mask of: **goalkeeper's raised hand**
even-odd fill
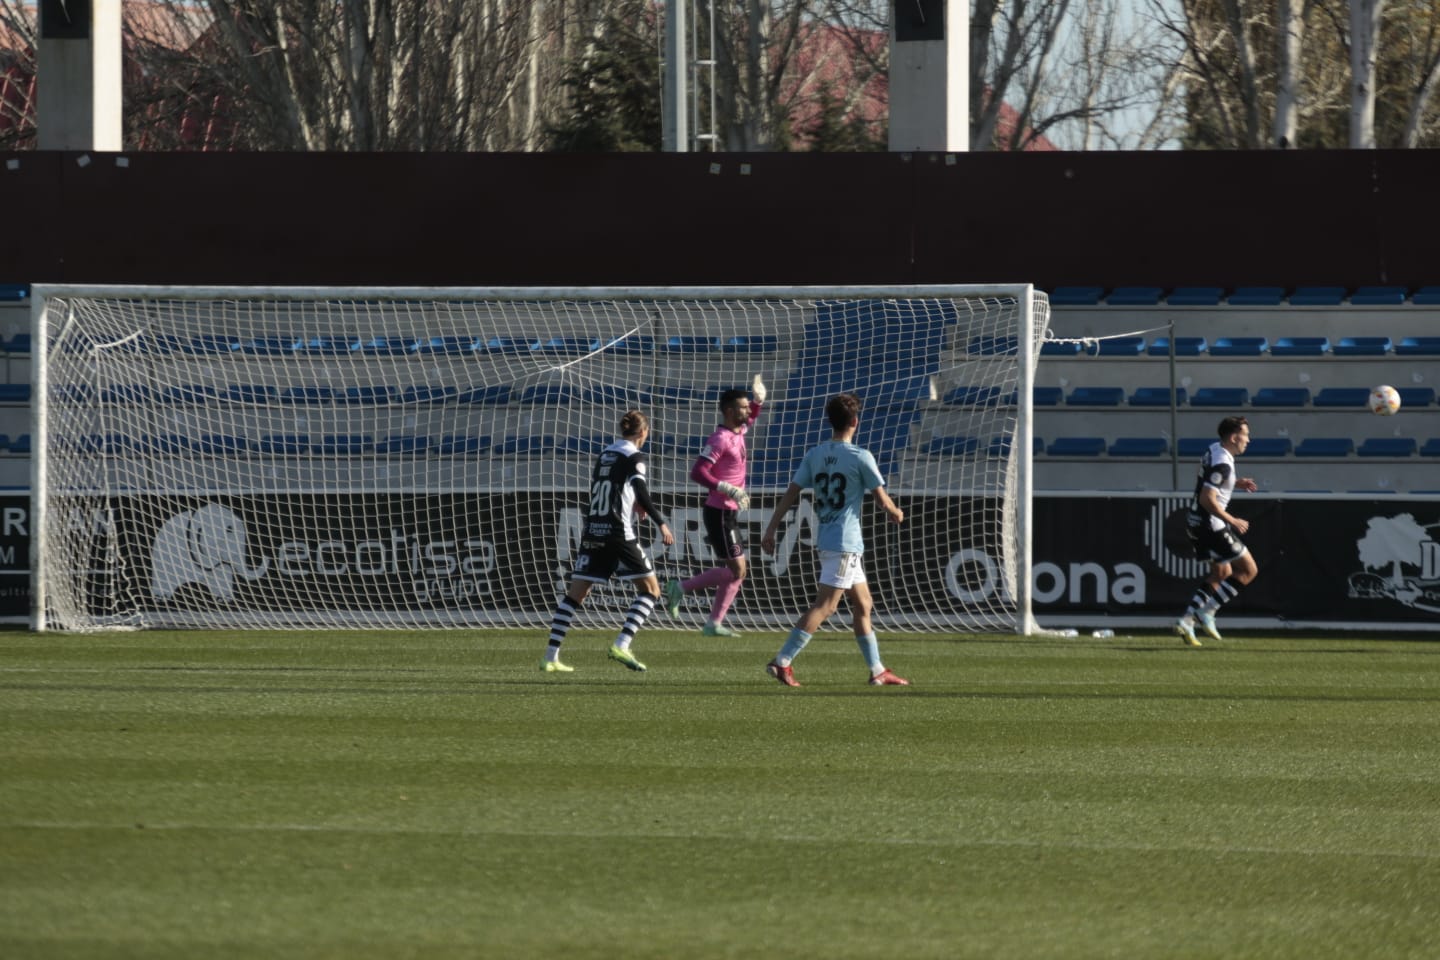
[[[750,497],[747,491],[728,482],[722,481],[717,484],[716,489],[726,496],[734,500],[741,511],[749,508]]]
[[[759,403],[764,403],[768,395],[768,390],[762,379],[761,374],[756,374],[752,380],[751,393],[754,400]]]

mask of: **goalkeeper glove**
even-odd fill
[[[717,484],[716,489],[724,495],[734,500],[740,510],[744,510],[748,508],[750,501],[750,496],[745,490],[728,482],[722,481]]]
[[[762,379],[760,374],[756,374],[752,380],[751,391],[753,398],[756,402],[763,403],[768,395],[768,390]]]

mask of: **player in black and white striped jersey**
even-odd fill
[[[559,660],[559,650],[576,615],[593,586],[617,575],[621,580],[637,582],[638,589],[620,631],[606,656],[635,671],[647,669],[630,651],[631,642],[661,598],[660,585],[651,559],[639,541],[638,522],[648,517],[658,525],[663,542],[668,546],[675,542],[672,531],[650,497],[647,484],[647,462],[641,450],[650,434],[649,418],[639,410],[629,410],[620,421],[620,437],[598,454],[593,471],[581,540],[566,593],[556,605],[541,671],[568,673],[574,670]]]
[[[1228,505],[1235,489],[1253,493],[1258,487],[1252,478],[1237,476],[1235,457],[1243,454],[1250,441],[1249,423],[1242,415],[1223,418],[1217,429],[1219,440],[1208,448],[1201,462],[1194,493],[1187,517],[1187,534],[1198,558],[1211,564],[1209,576],[1198,585],[1188,607],[1174,629],[1191,646],[1201,646],[1194,629],[1197,623],[1215,640],[1222,639],[1213,617],[1220,607],[1234,598],[1258,573],[1258,564],[1239,536],[1248,532],[1249,522],[1228,512]]]

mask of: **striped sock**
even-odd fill
[[[581,605],[582,601],[574,601],[567,595],[558,602],[551,623],[549,638],[545,659],[550,662],[558,661],[560,648]]]
[[[623,626],[616,639],[615,645],[623,650],[628,650],[635,635],[641,628],[661,598],[642,592],[637,594],[626,614]]]

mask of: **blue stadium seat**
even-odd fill
[[[1083,386],[1074,388],[1070,393],[1067,399],[1067,406],[1119,406],[1123,404],[1125,399],[1124,387],[1089,387]]]
[[[577,391],[568,384],[544,383],[533,384],[522,389],[519,395],[514,400],[520,404],[533,405],[541,404],[548,405],[563,405],[579,399]]]
[[[1382,356],[1391,352],[1393,346],[1390,336],[1348,336],[1342,338],[1333,346],[1332,353],[1336,356]]]
[[[587,404],[624,406],[628,408],[648,406],[650,401],[649,394],[639,388],[610,384],[596,384],[585,390],[583,398]]]
[[[958,386],[946,392],[942,399],[943,404],[954,406],[993,406],[997,404],[999,397],[999,388],[992,386]]]
[[[317,336],[299,339],[292,351],[301,354],[320,356],[331,355],[343,355],[359,349],[361,345],[361,339],[356,335],[339,335],[335,336]]]
[[[1257,390],[1251,401],[1252,405],[1258,407],[1303,407],[1309,404],[1311,397],[1311,392],[1308,388],[1300,387],[1267,387]]]
[[[1291,440],[1287,437],[1258,437],[1252,439],[1247,447],[1245,457],[1281,457],[1289,455],[1292,450]]]
[[[30,333],[18,333],[11,336],[5,344],[5,349],[8,353],[15,354],[30,354],[32,347],[32,337]]]
[[[1168,441],[1162,437],[1120,437],[1110,444],[1107,451],[1109,456],[1116,457],[1151,457],[1162,456],[1168,452]]]
[[[1328,387],[1320,389],[1314,396],[1312,404],[1316,407],[1328,407],[1352,408],[1365,407],[1368,403],[1371,388],[1361,387]]]
[[[594,457],[614,440],[611,435],[599,433],[575,435],[567,436],[560,447],[565,453],[587,457]]]
[[[1249,400],[1249,393],[1247,388],[1239,387],[1207,387],[1196,389],[1191,398],[1190,403],[1191,407],[1238,407],[1246,405]]]
[[[1096,355],[1110,357],[1139,357],[1145,352],[1146,342],[1144,336],[1121,336],[1101,339],[1098,344],[1098,351]]]
[[[31,384],[25,383],[14,383],[10,384],[0,384],[0,404],[27,404],[31,401],[32,391]]]
[[[242,436],[219,434],[205,434],[195,439],[191,445],[193,451],[202,455],[221,456],[229,456],[248,452],[250,445],[248,439]]]
[[[274,455],[295,455],[309,452],[312,446],[310,436],[303,434],[266,434],[258,441],[255,448],[259,453]]]
[[[411,348],[414,353],[421,355],[464,355],[484,351],[485,347],[483,342],[472,336],[434,336],[417,340]]]
[[[413,405],[428,404],[441,404],[449,402],[455,402],[458,398],[459,391],[457,387],[449,385],[411,385],[404,388],[400,395],[400,399],[402,403]]]
[[[1009,435],[993,437],[987,448],[987,455],[993,458],[1008,457],[1013,443],[1013,437]],[[1045,447],[1044,441],[1039,436],[1032,436],[1032,450],[1035,455],[1043,454]]]
[[[941,436],[933,438],[925,443],[922,449],[923,454],[934,456],[950,456],[955,457],[968,456],[976,452],[979,446],[979,442],[977,438],[966,436]]]
[[[31,435],[26,433],[12,439],[10,445],[10,452],[16,454],[28,455],[31,451]]]
[[[1013,336],[1002,336],[998,337],[975,337],[970,340],[967,347],[967,351],[970,355],[979,356],[992,356],[1013,354],[1018,352],[1018,339]]]
[[[1228,303],[1233,306],[1264,306],[1279,305],[1285,297],[1285,288],[1277,286],[1240,286],[1228,297]]]
[[[372,452],[374,445],[373,439],[370,435],[356,434],[333,434],[322,436],[320,440],[312,446],[313,452],[323,455],[346,456],[357,455]]]
[[[601,346],[601,340],[594,338],[575,336],[556,336],[542,340],[536,348],[537,352],[550,355],[577,356],[584,356],[598,350]]]
[[[419,343],[416,338],[396,335],[380,336],[359,339],[353,346],[354,350],[362,354],[379,356],[386,355],[403,355],[418,351]]]
[[[1181,286],[1174,289],[1166,299],[1167,304],[1174,306],[1209,306],[1218,305],[1224,297],[1224,291],[1222,287],[1202,286]]]
[[[1157,305],[1160,301],[1163,292],[1160,287],[1148,286],[1121,286],[1115,288],[1106,298],[1106,303],[1110,305]]]
[[[280,402],[309,404],[332,403],[336,401],[337,394],[334,388],[327,386],[292,386],[284,389],[279,396]]]
[[[495,454],[502,456],[522,456],[547,455],[554,451],[554,437],[546,435],[510,435],[494,447]]]
[[[1323,356],[1331,351],[1331,345],[1327,336],[1302,336],[1300,337],[1282,337],[1277,339],[1271,348],[1271,354],[1276,357],[1305,356]]]
[[[1058,286],[1050,293],[1049,297],[1051,305],[1093,305],[1098,304],[1104,293],[1104,288],[1099,286]]]
[[[26,300],[29,296],[30,292],[30,288],[28,284],[16,284],[8,283],[6,284],[0,284],[0,301],[4,301],[13,302]]]
[[[530,353],[537,351],[541,344],[539,337],[509,336],[495,336],[484,340],[483,347],[476,343],[476,349],[482,349],[486,354],[509,355]]]
[[[374,449],[376,453],[381,455],[422,457],[426,455],[431,441],[430,437],[424,435],[406,434],[397,434],[376,442]]]
[[[205,335],[194,337],[183,346],[185,352],[197,355],[227,354],[241,351],[241,344],[239,338],[234,335],[219,334],[221,335]]]
[[[303,340],[298,336],[263,336],[241,341],[239,347],[240,352],[247,354],[261,356],[286,356],[295,354],[303,345]]]
[[[436,443],[432,444],[431,450],[441,456],[456,456],[475,455],[487,452],[491,446],[491,437],[487,435],[476,435],[450,434],[440,437]]]
[[[1440,286],[1429,285],[1418,288],[1411,296],[1411,303],[1418,305],[1440,305]]]
[[[779,350],[779,337],[771,335],[762,335],[758,336],[731,336],[721,340],[721,349],[725,352],[762,353],[773,353]]]
[[[1186,403],[1188,394],[1186,388],[1182,387],[1177,388],[1173,391],[1168,387],[1138,387],[1129,397],[1130,406],[1169,407],[1172,403],[1172,398],[1176,406],[1182,406]]]
[[[1345,287],[1337,286],[1317,286],[1303,285],[1297,287],[1288,300],[1293,306],[1324,306],[1339,305],[1344,301],[1347,291]]]
[[[1402,408],[1412,408],[1429,406],[1435,402],[1436,394],[1435,388],[1425,387],[1401,387],[1396,389],[1401,398]]]
[[[631,335],[616,340],[610,341],[605,345],[606,349],[615,353],[633,355],[654,353],[655,349],[655,337],[640,335]]]
[[[1175,356],[1180,357],[1189,357],[1198,356],[1206,353],[1208,349],[1208,343],[1206,338],[1202,336],[1177,336],[1175,340]],[[1149,345],[1148,352],[1149,356],[1168,356],[1170,351],[1170,337],[1157,337]]]
[[[397,389],[389,385],[358,385],[346,388],[344,398],[346,403],[361,405],[386,405],[394,402],[398,395]]]
[[[1326,438],[1308,437],[1301,440],[1295,448],[1294,453],[1296,457],[1311,457],[1340,458],[1349,456],[1354,451],[1354,442],[1349,438]]]
[[[1440,457],[1440,438],[1431,438],[1426,440],[1419,450],[1419,455],[1427,457]]]
[[[179,434],[162,434],[145,437],[142,442],[146,448],[153,453],[163,455],[179,455],[191,452],[192,446],[188,438]],[[12,441],[12,452],[16,446]]]
[[[1042,357],[1051,356],[1072,357],[1079,356],[1083,346],[1079,340],[1068,340],[1064,341],[1046,340],[1041,343],[1040,353]]]
[[[1218,337],[1210,347],[1211,356],[1244,357],[1259,357],[1269,352],[1269,343],[1267,338],[1262,336],[1246,336],[1242,337]]]
[[[1032,406],[1059,406],[1063,401],[1063,388],[1050,386],[1038,386],[1033,388],[1032,395]],[[1006,405],[1014,406],[1016,399],[1013,392]]]
[[[1356,449],[1357,456],[1364,457],[1408,457],[1415,454],[1417,447],[1416,439],[1409,437],[1393,437],[1375,438],[1365,438]]]
[[[265,405],[275,402],[278,398],[278,390],[274,386],[262,384],[235,384],[226,388],[221,396],[226,402],[250,405]]]
[[[678,335],[669,337],[664,343],[662,348],[665,352],[674,353],[699,353],[708,352],[717,348],[717,341],[716,337],[704,336]]]
[[[1394,354],[1399,355],[1435,355],[1440,354],[1440,336],[1408,336],[1402,338],[1400,342],[1394,346]]]
[[[1350,299],[1351,305],[1395,305],[1404,303],[1409,290],[1402,286],[1362,285],[1355,290]]]
[[[1098,456],[1104,453],[1106,449],[1106,443],[1103,437],[1063,437],[1052,440],[1047,447],[1047,455],[1058,457],[1087,457]]]
[[[457,402],[480,405],[503,405],[510,402],[512,389],[509,384],[492,384],[492,385],[470,388],[458,392],[456,398]]]
[[[152,402],[155,398],[150,388],[143,384],[115,384],[102,389],[99,394],[99,399],[101,403],[124,404],[134,403],[141,404]],[[25,400],[29,398],[29,385],[22,385],[26,387]]]

